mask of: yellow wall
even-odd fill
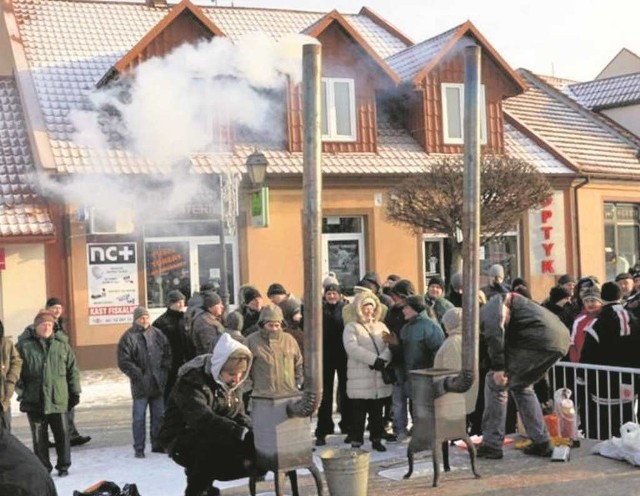
[[[20,244],[18,245],[5,245],[6,269],[0,272],[0,291],[1,313],[6,335],[15,338],[21,333],[27,325],[31,324],[38,310],[44,307],[47,298],[46,289],[46,278],[44,256],[45,252],[43,244]]]

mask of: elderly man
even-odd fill
[[[56,468],[60,477],[66,476],[71,463],[69,432],[66,413],[79,403],[81,390],[79,372],[76,366],[75,356],[67,340],[60,332],[54,334],[55,316],[50,312],[43,309],[36,315],[32,328],[27,328],[26,334],[18,343],[17,348],[23,359],[23,364],[18,387],[21,391],[20,410],[27,413],[32,435],[34,452],[48,471],[52,472],[52,466],[50,461],[47,431],[50,425],[53,432],[57,456]]]
[[[4,325],[0,320],[0,422],[9,433],[11,429],[11,412],[10,407],[16,384],[19,378],[22,365],[22,360],[12,340],[4,335]]]
[[[491,369],[487,374],[484,387],[485,407],[482,420],[483,443],[478,450],[478,456],[493,459],[501,459],[503,455],[502,448],[505,432],[508,392],[513,396],[525,428],[533,444],[524,449],[525,454],[550,457],[552,450],[550,440],[540,405],[533,390],[533,384],[542,378],[550,367],[566,354],[569,348],[569,333],[558,317],[533,301],[516,293],[495,295],[481,310],[481,331],[486,340]]]
[[[130,380],[133,400],[132,413],[132,430],[134,442],[134,453],[136,458],[144,458],[146,422],[146,411],[149,406],[151,417],[151,438],[152,452],[164,452],[157,439],[164,415],[164,392],[171,363],[171,352],[168,340],[161,331],[150,324],[149,311],[144,307],[140,306],[134,310],[132,327],[125,332],[118,343],[118,365],[120,369]]]
[[[434,276],[429,279],[427,290],[425,297],[426,304],[432,309],[437,319],[438,323],[442,323],[442,318],[448,309],[454,308],[453,302],[452,303],[444,297],[444,290],[445,286],[444,282],[440,276]]]

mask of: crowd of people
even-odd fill
[[[259,289],[250,285],[240,288],[238,308],[228,313],[214,287],[204,286],[187,300],[178,289],[166,294],[166,311],[152,323],[146,307],[135,308],[132,326],[124,332],[118,344],[118,366],[131,383],[133,447],[135,458],[145,458],[147,410],[151,416],[149,442],[152,452],[164,452],[187,470],[187,496],[219,494],[212,482],[256,474],[252,427],[248,413],[252,395],[297,393],[303,386],[304,304],[280,283],[270,284],[264,299]],[[525,454],[550,457],[552,446],[543,416],[551,398],[546,377],[549,369],[561,361],[640,368],[640,356],[636,353],[640,332],[640,274],[621,274],[603,285],[594,277],[575,278],[564,274],[542,303],[533,301],[526,281],[519,278],[505,284],[503,267],[497,264],[488,269],[489,283],[480,289],[480,375],[465,395],[469,434],[483,434],[478,456],[500,460],[505,433],[514,431],[516,410],[532,442]],[[462,274],[453,274],[448,288],[440,276],[430,277],[425,295],[418,294],[412,281],[392,274],[383,282],[371,271],[360,280],[351,298],[344,295],[333,272],[323,280],[323,394],[318,411],[315,444],[322,447],[335,432],[333,405],[338,403],[339,429],[351,447],[363,448],[367,431],[372,450],[386,451],[385,443],[402,441],[411,435],[411,370],[436,367],[459,371],[462,366],[462,293],[465,287]],[[21,410],[27,413],[33,440],[33,451],[48,472],[53,470],[49,457],[49,445],[56,447],[58,475],[65,476],[71,464],[70,446],[90,441],[75,429],[73,411],[80,400],[80,382],[75,357],[63,327],[61,300],[52,297],[13,345],[0,324],[2,371],[0,378],[0,424],[4,433],[11,431],[10,400],[16,389]],[[566,387],[589,388],[594,401],[577,404],[585,428],[600,433],[612,419],[634,420],[637,391],[625,389],[625,382],[594,371],[578,377],[576,385],[567,380]]]

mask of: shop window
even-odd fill
[[[344,217],[335,216],[323,218],[322,236],[323,254],[323,273],[334,272],[341,285],[343,293],[349,295],[353,294],[353,288],[364,274],[365,270],[364,235],[364,219],[360,217]]]
[[[355,141],[356,137],[355,89],[354,88],[354,79],[334,78],[322,78],[322,89],[321,93],[322,101],[322,138],[326,141]]]
[[[503,266],[505,274],[505,282],[508,284],[519,275],[519,242],[517,233],[513,232],[495,238],[482,246],[480,255],[481,271],[482,276],[487,276],[490,267],[495,264],[499,264]]]
[[[443,83],[441,86],[442,95],[443,129],[443,139],[445,144],[463,144],[464,140],[464,85],[455,83]],[[486,109],[485,90],[484,85],[481,85],[480,98],[480,125],[481,129],[480,134],[481,144],[487,144],[486,119]]]
[[[604,250],[607,280],[613,280],[617,274],[636,270],[640,268],[639,257],[640,238],[639,205],[618,203],[604,203],[604,227],[605,243]]]
[[[158,242],[145,242],[147,301],[148,308],[162,308],[166,306],[166,296],[170,290],[179,289],[187,299],[191,296],[190,259],[190,249],[188,241],[160,241]]]

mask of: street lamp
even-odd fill
[[[264,154],[256,150],[247,157],[245,164],[252,186],[257,187],[261,187],[265,180],[268,162]]]

